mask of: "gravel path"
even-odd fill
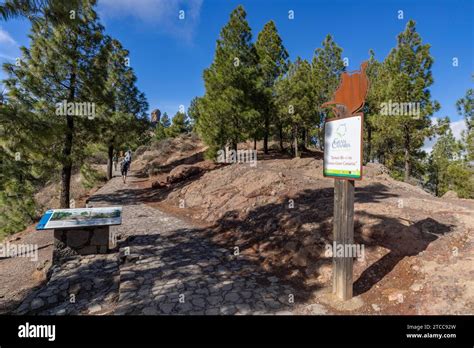
[[[110,232],[118,237],[116,251],[106,255],[93,255],[73,258],[60,266],[53,266],[50,271],[50,278],[44,286],[31,293],[16,310],[17,314],[178,314],[291,314],[295,304],[295,290],[273,275],[267,274],[256,265],[240,256],[234,256],[234,251],[221,248],[206,238],[202,230],[140,202],[141,190],[134,184],[139,178],[131,177],[128,184],[123,184],[120,177],[115,177],[88,199],[91,207],[118,205],[123,206],[122,225],[113,227]]]

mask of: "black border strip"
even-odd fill
[[[423,346],[445,345],[454,346],[462,345],[472,347],[474,342],[473,328],[474,324],[474,316],[376,316],[360,315],[358,316],[51,316],[47,317],[33,316],[0,316],[0,346],[19,345],[23,346],[33,344],[50,345],[89,344],[110,345],[125,344],[135,346],[146,344],[158,345],[167,344],[190,344],[194,346],[201,344],[248,344],[269,345],[282,344],[293,345],[310,344],[314,346],[321,344],[369,345],[396,344]],[[18,326],[27,323],[41,325],[56,325],[56,340],[50,343],[46,338],[18,338]],[[432,330],[427,332],[436,333],[456,333],[456,338],[431,339],[427,338],[407,338],[407,333],[417,333],[417,331],[407,329],[407,325],[456,325],[454,330]],[[418,333],[426,333],[422,329]]]

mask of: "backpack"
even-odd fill
[[[129,152],[127,152],[125,156],[125,157],[124,161],[128,163],[132,162],[131,161],[131,153]]]

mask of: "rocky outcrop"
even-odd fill
[[[151,121],[154,123],[158,123],[160,122],[161,112],[159,109],[154,109],[151,113]]]
[[[442,198],[449,199],[455,199],[459,198],[457,193],[454,191],[450,190],[446,192],[442,197]]]
[[[172,169],[167,177],[167,182],[170,184],[181,182],[189,178],[197,175],[201,173],[202,173],[203,169],[201,167],[192,165],[180,165]]]

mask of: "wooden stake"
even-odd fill
[[[338,245],[342,245],[346,251],[345,245],[350,243],[351,247],[354,241],[354,180],[349,180],[335,179],[334,200],[334,242]],[[347,300],[352,298],[353,294],[353,257],[337,257],[333,255],[333,293],[342,300]],[[333,253],[337,251],[333,249]]]

